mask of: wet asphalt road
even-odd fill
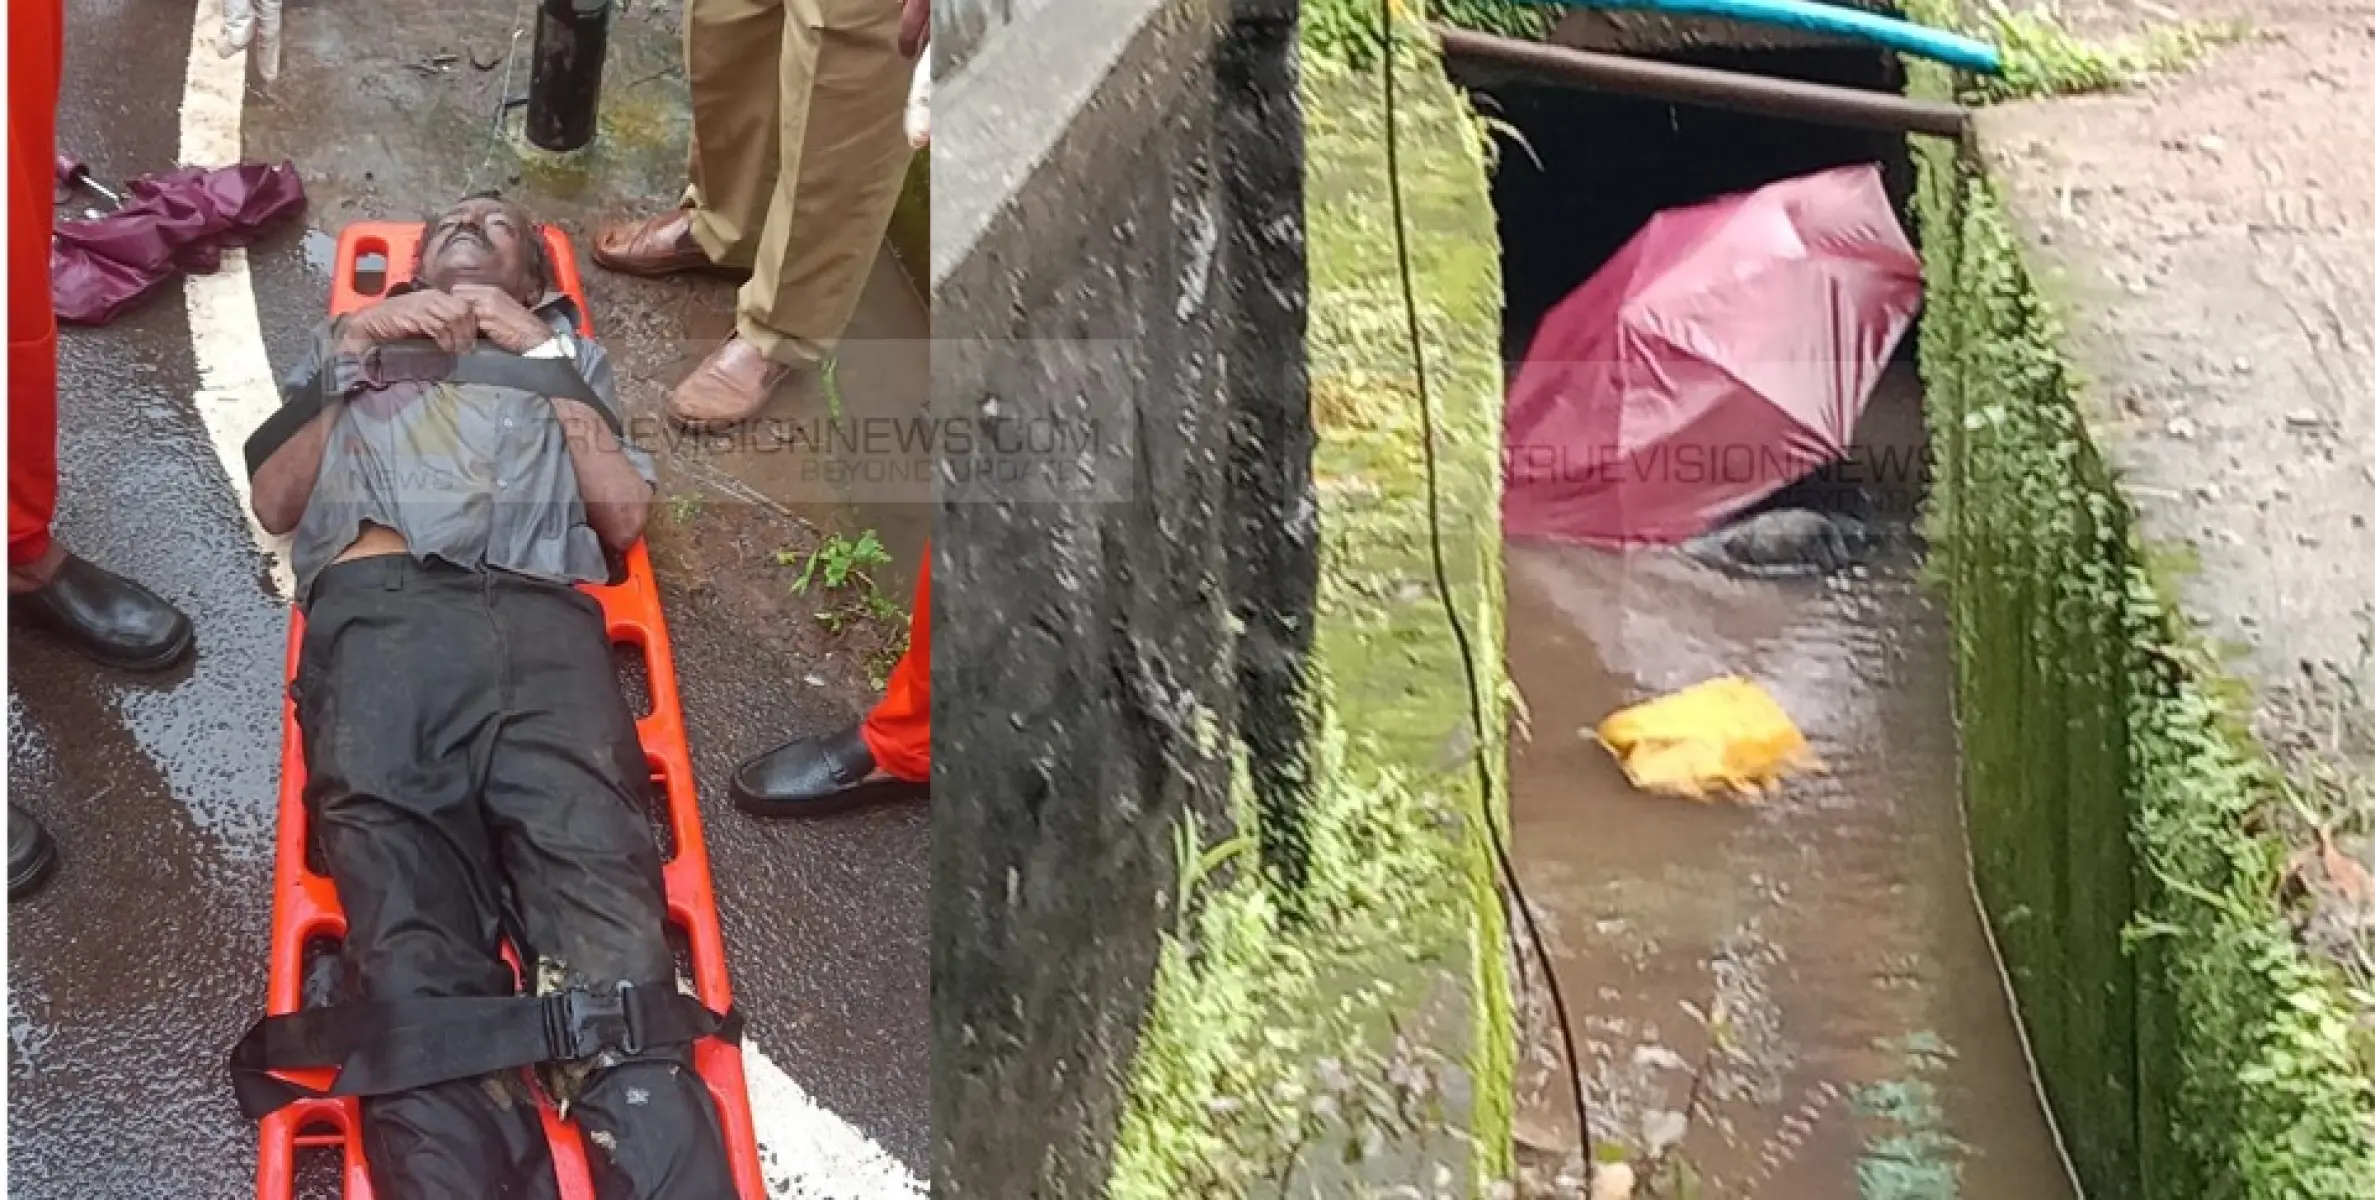
[[[140,579],[194,615],[200,640],[195,662],[154,680],[110,674],[30,633],[9,632],[9,796],[42,817],[62,843],[65,867],[41,895],[9,909],[9,1194],[29,1200],[206,1199],[253,1195],[254,1133],[232,1104],[221,1059],[262,1005],[286,606],[274,598],[223,465],[188,401],[199,380],[178,283],[107,328],[68,330],[62,340],[61,536],[75,552]],[[721,784],[736,760],[787,736],[848,721],[865,699],[855,663],[806,661],[745,609],[687,594],[663,577],[736,990],[754,1043],[808,1095],[921,1175],[928,1142],[928,814],[920,808],[793,828],[761,827],[731,811]],[[618,152],[552,177],[518,169],[486,142],[484,114],[499,78],[436,78],[401,67],[434,52],[501,49],[513,15],[491,5],[448,11],[412,0],[369,6],[315,6],[291,5],[289,65],[274,99],[248,98],[246,157],[295,159],[315,204],[251,254],[264,337],[277,367],[320,313],[328,282],[307,252],[347,220],[415,215],[469,183],[503,184],[587,241],[596,213],[672,199],[681,158],[681,82],[642,82]],[[186,0],[69,0],[60,144],[112,180],[171,165],[176,155],[192,6]],[[683,313],[726,303],[718,287],[588,279],[634,403],[650,404],[686,354],[675,338]],[[673,12],[637,5],[613,36],[612,79],[641,80],[673,63]],[[922,307],[886,266],[858,321],[864,336],[893,340],[921,328]],[[708,510],[768,484],[768,469],[727,460],[667,464],[673,488],[730,475]],[[908,558],[924,513],[879,507],[861,514]],[[874,392],[920,405],[922,382],[884,364]],[[673,537],[700,539],[697,515]]]

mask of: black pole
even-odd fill
[[[563,152],[580,149],[594,139],[610,10],[609,0],[540,0],[527,107],[526,134],[531,144],[548,151]]]

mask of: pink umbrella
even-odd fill
[[[1677,542],[1697,535],[1845,453],[1868,397],[1921,300],[1920,262],[1892,211],[1876,165],[1826,171],[1656,216],[1610,262],[1546,316],[1509,392],[1505,414],[1505,532],[1607,546]]]

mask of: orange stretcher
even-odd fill
[[[670,914],[690,948],[692,982],[700,1000],[714,1012],[730,1011],[731,996],[672,657],[646,547],[640,541],[627,552],[623,582],[584,589],[601,604],[612,640],[639,653],[645,662],[651,711],[638,720],[638,732],[666,810],[675,852],[663,868]],[[306,774],[293,703],[285,703],[268,1007],[270,1016],[299,1011],[309,946],[342,938],[346,925],[331,880],[307,868],[308,816],[302,798]],[[372,1200],[359,1132],[359,1103],[355,1098],[300,1099],[261,1120],[258,1200],[295,1200],[301,1151],[328,1149],[338,1152],[346,1200]],[[417,223],[360,223],[347,227],[339,241],[331,304],[334,316],[353,312],[408,277],[423,230]],[[694,1065],[716,1099],[741,1200],[763,1200],[766,1196],[739,1048],[712,1037],[694,1043]],[[580,1134],[548,1104],[543,1113],[563,1200],[594,1200]],[[564,233],[542,229],[558,286],[589,314],[572,244]],[[293,681],[303,637],[303,613],[293,610],[287,652],[287,676]],[[330,1071],[288,1071],[282,1077],[318,1090],[331,1084]],[[366,256],[385,262],[373,286],[358,271]]]

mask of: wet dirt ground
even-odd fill
[[[253,1194],[254,1132],[232,1105],[222,1055],[262,1005],[285,621],[221,460],[189,402],[199,382],[190,321],[177,283],[108,328],[67,330],[61,344],[62,539],[82,555],[136,577],[192,613],[200,642],[195,662],[157,680],[119,677],[13,627],[9,639],[9,795],[51,826],[66,860],[48,889],[8,912],[10,1194],[41,1200],[227,1198]],[[886,250],[838,360],[834,385],[782,398],[757,436],[719,442],[645,438],[662,463],[662,505],[650,537],[668,609],[737,997],[753,1044],[813,1103],[920,1176],[928,1141],[928,813],[922,807],[766,828],[733,812],[722,786],[735,761],[790,736],[834,727],[861,714],[903,629],[895,620],[832,630],[815,614],[856,600],[793,592],[799,562],[829,536],[876,531],[892,559],[871,576],[903,611],[929,515],[898,479],[830,483],[824,455],[786,433],[822,416],[913,416],[926,396],[928,313]],[[293,159],[313,205],[250,253],[264,342],[282,368],[327,300],[330,235],[350,220],[414,217],[474,186],[499,186],[577,237],[600,332],[618,360],[627,405],[648,432],[663,393],[730,324],[732,285],[717,281],[624,281],[593,270],[582,254],[602,217],[672,203],[681,184],[685,123],[673,7],[623,6],[613,31],[602,141],[574,162],[527,157],[487,132],[504,69],[474,69],[509,46],[514,5],[299,3],[289,6],[287,68],[268,97],[252,83],[243,118],[247,159]],[[192,5],[69,0],[60,143],[110,181],[171,166],[177,154]],[[529,39],[523,35],[509,88],[524,93]],[[835,1198],[844,1192],[814,1186],[783,1194]]]
[[[1738,581],[1677,557],[1526,543],[1507,547],[1509,663],[1530,710],[1530,738],[1512,754],[1515,865],[1545,928],[1589,1072],[1596,1139],[1625,1146],[1635,1162],[1662,1144],[1700,1176],[1699,1196],[1739,1200],[2051,1200],[2072,1195],[1968,881],[1960,815],[1944,621],[1920,588],[1910,544],[1832,580]],[[1767,687],[1805,732],[1824,767],[1755,802],[1674,800],[1635,792],[1590,731],[1616,709],[1711,677],[1740,672]],[[1560,1077],[1556,1030],[1536,988],[1521,1079],[1520,1154],[1551,1175],[1575,1140],[1572,1106]],[[1919,420],[1899,377],[1894,404],[1876,406],[1865,433],[1899,437]],[[1883,485],[1875,498],[1881,521],[1903,521],[1911,494]],[[1711,1011],[1727,1031],[1719,1052],[1698,1015]]]

